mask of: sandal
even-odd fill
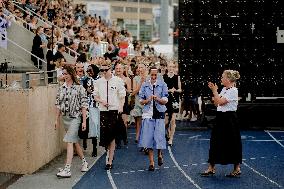
[[[235,170],[230,173],[225,175],[226,177],[233,178],[240,177],[241,173],[241,171],[239,170]]]
[[[148,171],[154,171],[155,170],[154,165],[150,165],[148,169]]]
[[[113,165],[112,164],[108,164],[105,166],[105,170],[108,170],[113,169]]]
[[[201,173],[199,174],[204,177],[213,176],[215,174],[215,170],[206,170],[205,172]]]
[[[148,148],[145,148],[143,149],[144,155],[149,155],[149,149]]]

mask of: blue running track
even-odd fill
[[[97,162],[81,179],[73,188],[78,189],[169,189],[194,189],[198,188],[203,189],[269,189],[284,188],[284,131],[242,131],[243,155],[243,163],[241,166],[242,175],[238,178],[228,178],[224,176],[232,170],[232,165],[216,165],[216,175],[209,177],[200,177],[199,173],[203,171],[207,168],[207,163],[210,133],[210,130],[200,131],[177,131],[175,135],[174,146],[163,151],[164,159],[164,164],[160,167],[158,167],[156,158],[157,152],[155,152],[156,169],[153,173],[148,171],[148,156],[141,153],[134,142],[134,130],[130,129],[128,148],[124,147],[115,152],[114,168],[110,171],[105,171],[104,168],[107,155],[103,155]]]

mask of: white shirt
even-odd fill
[[[150,108],[148,112],[143,112],[142,115],[142,119],[146,119],[147,118],[152,119],[153,115],[153,106],[154,104],[152,99],[151,102]],[[153,90],[153,85],[151,85],[151,89]],[[156,85],[156,82],[153,84]],[[142,101],[141,99],[140,102]]]
[[[100,98],[101,100],[106,101],[109,105],[109,107],[108,108],[102,105],[102,102],[101,104],[100,102],[98,107],[100,111],[117,110],[119,110],[120,102],[122,100],[124,100],[124,98],[126,95],[126,91],[125,89],[123,80],[116,76],[112,76],[111,79],[107,80],[103,77],[97,80],[97,81],[94,86],[94,96],[96,96]]]
[[[230,111],[235,111],[237,110],[238,102],[238,89],[236,87],[232,87],[227,89],[224,87],[220,93],[219,96],[224,98],[229,102],[224,105],[220,106],[219,104],[217,107],[217,111],[225,112]]]

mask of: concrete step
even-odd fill
[[[11,71],[19,73],[35,71],[36,71],[40,70],[34,66],[34,65],[29,62],[28,62],[22,58],[20,54],[15,54],[15,53],[10,51],[3,48],[0,48],[0,63],[4,63],[6,61],[11,63],[8,63],[8,72],[12,72]]]

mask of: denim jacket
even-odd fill
[[[167,100],[168,94],[168,90],[167,85],[164,81],[160,80],[157,80],[154,89],[154,93],[158,98],[162,98]],[[149,81],[143,83],[140,89],[139,94],[140,101],[143,100],[149,99],[152,94],[153,96],[153,87]],[[155,105],[158,111],[160,112],[164,112],[167,110],[166,106],[161,104],[157,102],[155,102]],[[151,108],[151,104],[153,103],[149,103],[145,105],[144,106],[142,112],[144,113],[149,111]]]

